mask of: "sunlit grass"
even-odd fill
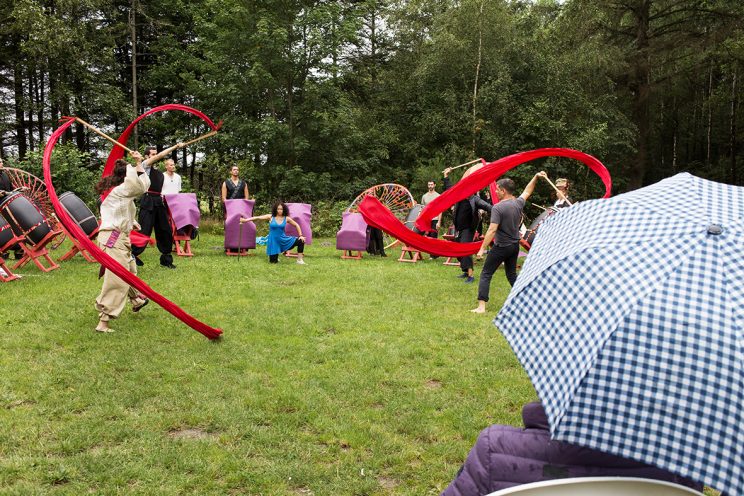
[[[318,240],[306,250],[308,266],[298,266],[288,257],[271,266],[263,252],[242,259],[223,256],[221,238],[204,234],[194,245],[194,259],[176,259],[177,271],[159,268],[156,250],[148,249],[140,276],[196,317],[225,331],[224,338],[212,343],[152,304],[136,315],[129,310],[111,324],[118,332],[105,336],[92,331],[97,320],[92,303],[100,289],[96,266],[78,257],[47,275],[30,266],[23,269],[24,279],[0,286],[0,492],[27,494],[137,493],[144,494],[437,494],[450,482],[482,428],[494,422],[520,425],[520,405],[535,398],[530,382],[491,320],[509,290],[502,272],[495,275],[488,316],[473,316],[477,288],[456,278],[459,269],[442,265],[442,259],[409,264],[395,262],[396,249],[386,259],[366,257],[360,261],[341,261],[331,238]]]

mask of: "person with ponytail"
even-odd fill
[[[102,250],[135,275],[136,268],[129,236],[132,229],[140,227],[135,219],[136,211],[133,200],[146,192],[150,186],[150,180],[142,165],[142,155],[133,151],[132,156],[136,162],[136,167],[121,159],[117,160],[112,174],[101,179],[95,188],[98,195],[110,191],[100,206],[101,218],[97,241]],[[120,316],[129,298],[133,311],[137,312],[150,302],[113,273],[106,269],[103,276],[102,291],[96,299],[95,307],[99,314],[99,322],[95,329],[98,332],[108,333],[114,331],[109,326],[109,321]]]

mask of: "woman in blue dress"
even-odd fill
[[[290,250],[296,246],[298,250],[297,264],[305,265],[303,255],[305,240],[301,228],[298,223],[289,217],[289,210],[285,203],[279,202],[273,205],[271,214],[269,214],[247,218],[241,217],[240,223],[262,220],[269,221],[269,232],[266,251],[269,258],[270,263],[278,263],[279,254]],[[285,230],[287,223],[291,224],[296,228],[299,235],[298,237],[290,236],[286,235]]]

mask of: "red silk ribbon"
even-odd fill
[[[144,118],[154,113],[172,110],[182,111],[193,114],[202,120],[213,130],[220,129],[208,116],[197,110],[187,106],[179,104],[166,104],[149,110],[138,117],[131,123],[119,137],[118,142],[124,145],[128,142],[131,134],[139,122]],[[112,173],[116,160],[124,158],[125,150],[118,146],[114,146],[110,153],[103,171],[102,177],[106,177]]]
[[[511,155],[490,163],[464,178],[424,207],[415,224],[422,232],[430,231],[431,220],[455,203],[468,197],[495,182],[506,172],[521,164],[543,157],[556,156],[575,159],[583,163],[599,176],[605,187],[604,199],[610,197],[612,184],[610,173],[600,161],[592,156],[576,150],[560,148],[544,148]],[[366,197],[359,206],[359,210],[368,224],[384,231],[411,247],[437,256],[458,257],[468,256],[477,252],[481,243],[459,243],[431,238],[416,233],[409,229],[375,198]]]
[[[166,298],[154,290],[146,283],[105,253],[94,243],[89,239],[61,205],[52,182],[51,165],[52,152],[62,134],[67,130],[75,119],[70,119],[61,125],[49,138],[45,147],[43,158],[43,168],[45,184],[49,195],[50,200],[60,221],[65,227],[92,256],[106,268],[187,325],[210,339],[216,339],[222,334],[222,330],[208,325],[196,319]],[[156,110],[152,109],[151,111],[143,115],[138,120]],[[174,107],[166,105],[165,107]]]

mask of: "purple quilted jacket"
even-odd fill
[[[702,485],[655,467],[587,448],[558,441],[551,441],[547,419],[541,403],[527,403],[523,408],[524,429],[501,425],[491,425],[482,431],[462,467],[453,481],[443,492],[441,496],[478,496],[521,484],[561,478],[603,476],[619,476],[648,478],[674,482],[702,491]]]

